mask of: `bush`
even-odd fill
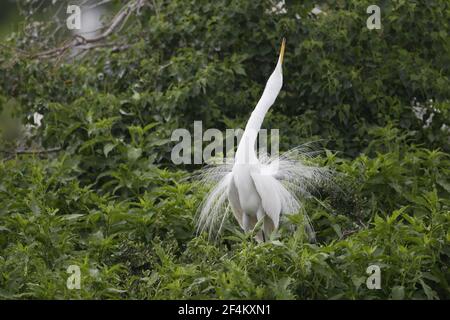
[[[57,46],[65,35],[48,33],[57,22],[33,23],[33,16],[0,47],[0,107],[1,115],[0,206],[0,297],[19,298],[237,299],[449,299],[450,215],[449,58],[450,7],[439,1],[415,2],[391,1],[382,5],[382,30],[367,30],[366,25],[368,1],[321,2],[322,14],[312,15],[313,2],[286,2],[286,12],[272,12],[272,1],[159,1],[142,8],[130,18],[123,29],[112,34],[108,40],[127,47],[120,51],[108,46],[89,50],[73,59],[63,56],[51,59],[39,57],[39,52]],[[243,127],[275,62],[281,36],[287,37],[283,90],[265,121],[266,128],[280,128],[281,148],[286,150],[305,141],[320,139],[327,151],[319,161],[337,171],[337,189],[321,190],[305,207],[317,231],[318,243],[307,243],[301,227],[294,230],[285,226],[267,243],[257,244],[229,218],[221,238],[214,243],[195,233],[194,216],[207,188],[192,183],[188,178],[193,166],[177,167],[170,161],[171,133],[176,128],[192,128],[194,120],[203,120],[203,128]],[[382,274],[382,290],[368,290],[365,284],[368,265],[379,264]],[[66,288],[68,265],[80,265],[83,280],[80,291]],[[43,114],[42,126],[31,126],[34,112]],[[300,216],[289,217],[293,225],[301,225]],[[27,1],[22,7],[37,5],[35,1]]]

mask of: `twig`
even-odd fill
[[[361,230],[362,229],[354,229],[352,230],[346,230],[342,232],[342,238],[346,237]]]
[[[21,154],[36,154],[53,153],[62,150],[62,148],[60,147],[55,147],[55,148],[36,150],[16,150],[12,151],[0,150],[0,152],[1,152],[14,155]]]
[[[88,6],[86,9],[89,10],[96,8],[100,6],[108,3],[112,1],[113,0],[103,0],[98,3]]]
[[[155,11],[157,17],[159,18],[159,9],[155,1],[156,0],[152,0],[153,4],[153,7]]]
[[[0,47],[2,47],[9,50],[14,50],[20,53],[20,54],[27,55],[27,52],[21,49],[17,48],[13,48],[7,45],[0,43]]]
[[[111,52],[114,53],[122,51],[127,49],[131,47],[133,45],[117,45],[113,43],[99,43],[95,44],[90,44],[82,46],[76,48],[80,50],[69,57],[74,58],[79,56],[83,57],[86,53],[88,51],[92,49],[111,47]]]

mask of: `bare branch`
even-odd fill
[[[0,150],[0,153],[2,153],[6,155],[4,158],[0,158],[0,160],[5,161],[7,161],[13,159],[18,155],[25,154],[35,155],[39,155],[53,153],[61,151],[63,149],[60,147],[55,147],[55,148],[36,150],[13,150],[15,151]]]
[[[88,46],[86,45],[100,42],[112,34],[112,33],[121,29],[119,26],[123,26],[132,14],[139,11],[140,8],[144,6],[146,0],[133,0],[119,10],[119,11],[114,17],[104,31],[98,36],[91,38],[86,38],[81,35],[75,35],[71,40],[67,41],[60,46],[56,48],[51,49],[34,54],[28,55],[32,58],[44,58],[42,59],[52,58],[64,55],[69,49],[81,48],[83,51],[100,47],[100,45]],[[120,48],[124,49],[124,46],[117,46],[116,51]],[[102,4],[108,2],[106,0],[99,3]]]
[[[90,10],[98,7],[105,4],[112,2],[112,0],[103,0],[98,3],[94,3],[96,4],[91,5],[85,9],[87,9]]]
[[[19,150],[9,151],[1,150],[0,152],[16,155],[19,154],[39,154],[52,153],[57,152],[62,150],[62,148],[60,147],[55,147],[55,148],[36,150]]]

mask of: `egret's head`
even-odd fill
[[[266,88],[270,92],[276,97],[281,89],[283,82],[282,64],[283,64],[285,48],[285,39],[283,38],[280,50],[278,61],[276,66],[275,69],[267,82],[266,87]]]

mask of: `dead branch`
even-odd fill
[[[0,152],[4,152],[3,153],[16,155],[21,154],[37,154],[52,153],[57,152],[62,150],[62,148],[60,147],[56,147],[54,148],[45,149],[37,150],[16,150],[12,151],[0,150]]]
[[[18,155],[25,154],[35,155],[39,155],[53,153],[61,151],[63,149],[60,147],[57,147],[53,148],[37,150],[13,150],[15,151],[0,150],[0,153],[2,153],[6,155],[4,158],[0,158],[0,160],[7,161],[13,159]]]
[[[97,44],[105,39],[114,32],[121,29],[121,28],[132,14],[138,12],[145,4],[146,0],[133,0],[119,10],[119,11],[114,17],[104,31],[98,36],[91,38],[86,38],[80,35],[76,35],[70,40],[65,42],[61,45],[59,47],[28,55],[31,58],[46,59],[58,57],[62,56],[70,49],[80,48],[85,51],[102,46]],[[115,51],[123,50],[124,46],[116,46]],[[96,44],[94,45],[88,45],[90,44]]]

